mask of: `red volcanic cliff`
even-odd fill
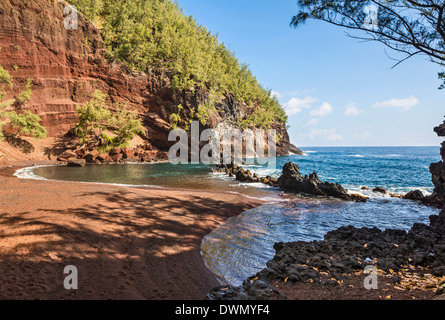
[[[24,87],[25,79],[32,79],[32,96],[28,107],[39,114],[43,121],[43,125],[47,128],[49,136],[55,136],[66,132],[76,120],[76,105],[89,99],[91,93],[97,88],[108,94],[112,102],[119,101],[136,106],[143,112],[144,96],[150,88],[148,77],[144,75],[135,76],[127,72],[121,63],[108,61],[105,57],[106,53],[98,30],[80,16],[78,30],[68,30],[64,28],[64,19],[63,10],[66,4],[62,2],[47,0],[32,1],[24,0],[0,0],[0,64],[13,75],[16,93]],[[13,66],[19,66],[16,71]]]
[[[171,89],[168,74],[154,70],[146,73],[131,73],[121,62],[109,58],[105,49],[99,30],[79,14],[78,29],[67,30],[64,25],[64,8],[68,5],[64,1],[46,0],[0,0],[0,64],[14,77],[14,92],[8,92],[9,98],[23,89],[27,79],[32,79],[32,97],[26,108],[36,113],[41,117],[50,137],[55,137],[66,133],[76,121],[76,106],[90,99],[93,92],[98,89],[108,95],[110,104],[117,102],[125,103],[132,108],[137,109],[148,130],[148,141],[158,150],[166,150],[170,145],[167,138],[170,130],[169,119],[171,114],[177,112],[177,107],[180,103],[186,108],[196,107],[206,94],[203,90],[179,93]],[[217,112],[210,119],[208,126],[213,128],[221,124],[228,127],[237,127],[236,120],[252,112],[255,107],[237,103],[229,96],[216,105]],[[279,137],[277,149],[278,155],[286,155],[290,152],[296,153],[300,151],[289,143],[289,137],[284,123],[274,125]]]

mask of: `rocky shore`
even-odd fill
[[[168,159],[168,153],[166,152],[153,150],[149,144],[135,148],[126,147],[124,148],[113,148],[107,152],[101,152],[95,147],[90,148],[86,147],[78,148],[75,150],[67,150],[60,155],[57,159],[59,161],[65,163],[69,166],[84,166],[87,164],[94,164],[98,165],[102,164],[125,163],[131,163],[150,162]]]
[[[287,162],[282,169],[282,174],[278,179],[268,176],[264,177],[260,177],[246,169],[234,164],[226,165],[224,164],[218,165],[216,171],[225,173],[231,177],[235,177],[236,181],[245,182],[256,183],[260,182],[272,186],[278,187],[284,191],[288,191],[300,194],[327,197],[332,197],[344,200],[351,201],[366,202],[367,198],[357,194],[351,194],[338,183],[322,182],[318,177],[316,171],[308,176],[302,176],[298,166],[296,163]]]
[[[442,146],[440,152],[442,159],[440,162],[431,164],[430,169],[432,176],[432,181],[435,187],[434,191],[433,196],[440,200],[445,205],[445,141],[440,145]],[[439,137],[445,137],[445,120],[442,124],[434,128],[434,132],[435,131]]]
[[[247,278],[240,287],[226,286],[216,287],[209,292],[205,299],[214,300],[239,300],[298,299],[307,288],[301,285],[310,285],[309,294],[314,297],[316,291],[320,297],[331,297],[328,292],[336,292],[335,298],[347,297],[355,299],[369,298],[369,290],[364,289],[364,282],[368,267],[375,267],[377,279],[382,279],[386,287],[379,291],[378,299],[434,299],[445,300],[445,208],[439,214],[430,216],[430,224],[415,223],[408,232],[402,230],[388,229],[383,231],[377,228],[356,228],[352,226],[345,226],[324,235],[324,241],[277,243],[273,246],[276,253],[273,259],[267,262],[266,267],[255,275]],[[316,173],[309,176],[302,177],[296,164],[287,163],[283,169],[283,174],[276,183],[283,189],[318,195],[332,196],[342,198],[344,193],[343,188],[339,185],[334,185],[320,182]],[[431,164],[430,170],[435,188],[432,195],[424,196],[421,191],[416,190],[399,197],[442,208],[445,201],[445,141],[441,149],[442,162]],[[445,122],[433,130],[440,136],[445,136]],[[388,193],[383,188],[374,188],[373,192]]]
[[[276,288],[281,284],[284,288],[298,284],[306,283],[323,288],[343,287],[350,277],[361,276],[363,282],[365,269],[369,266],[375,266],[378,271],[378,278],[388,279],[393,288],[401,292],[411,291],[414,296],[416,292],[436,292],[438,298],[444,298],[445,280],[445,209],[438,215],[430,216],[430,225],[415,223],[409,232],[389,229],[383,231],[377,228],[357,228],[350,226],[337,229],[326,234],[323,241],[280,243],[276,243],[274,247],[276,253],[273,259],[267,262],[267,267],[245,281],[241,287],[222,286],[214,288],[206,297],[211,300],[280,299],[292,298]]]

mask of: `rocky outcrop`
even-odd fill
[[[401,197],[401,198],[418,202],[425,205],[432,206],[439,208],[443,208],[443,204],[442,201],[438,198],[437,194],[434,193],[430,195],[425,196],[420,190],[414,190],[409,192],[405,195]]]
[[[278,187],[278,181],[274,178],[269,176],[263,177],[259,177],[256,173],[252,174],[249,170],[243,168],[233,163],[228,165],[224,164],[220,164],[216,166],[215,172],[219,172],[224,173],[230,177],[234,177],[238,181],[242,182],[255,183],[262,183],[266,184],[270,186],[274,186]]]
[[[435,187],[432,197],[437,199],[442,202],[442,207],[445,203],[445,142],[442,142],[442,147],[440,152],[442,159],[442,161],[430,165],[430,171],[432,175],[432,181]],[[439,137],[445,137],[445,120],[444,123],[433,129]]]
[[[322,182],[318,177],[316,172],[308,176],[302,176],[298,166],[296,163],[287,162],[283,167],[281,176],[277,179],[270,176],[260,177],[241,167],[233,163],[228,165],[224,164],[217,165],[215,171],[219,172],[223,172],[230,177],[235,177],[235,179],[241,182],[256,183],[260,182],[271,186],[278,187],[285,191],[288,191],[315,196],[332,197],[350,201],[366,202],[368,198],[358,194],[351,194],[344,188],[340,184],[336,184],[327,182]]]
[[[367,266],[374,266],[379,269],[379,277],[385,275],[393,280],[393,283],[403,290],[432,290],[442,294],[445,276],[445,209],[440,214],[431,216],[429,225],[417,223],[408,231],[388,229],[384,231],[377,228],[357,228],[350,226],[337,229],[326,234],[323,241],[280,243],[273,245],[276,253],[273,259],[267,262],[267,267],[244,281],[242,287],[227,287],[225,291],[219,287],[212,290],[206,298],[219,300],[246,297],[253,300],[259,292],[251,291],[252,283],[259,282],[262,288],[269,288],[270,297],[282,297],[282,293],[271,291],[273,287],[270,283],[275,280],[284,282],[290,285],[298,282],[313,283],[324,287],[339,286],[346,277],[362,274]],[[223,294],[228,290],[232,292],[230,296]]]
[[[57,159],[58,161],[67,163],[70,166],[76,166],[80,163],[84,166],[87,164],[109,164],[116,163],[120,164],[127,163],[132,163],[151,162],[159,160],[168,160],[168,152],[153,150],[150,145],[146,144],[133,149],[128,147],[124,148],[114,148],[107,152],[99,152],[96,147],[83,147],[72,150],[65,150]]]
[[[366,198],[362,196],[353,194],[349,194],[347,190],[337,183],[323,182],[320,180],[316,172],[313,173],[308,176],[302,176],[299,169],[298,165],[294,163],[288,162],[284,165],[282,174],[278,180],[278,184],[281,189],[298,193],[320,196],[332,197],[347,200],[366,201]]]
[[[91,95],[97,88],[108,95],[108,104],[122,103],[138,111],[147,129],[147,142],[160,151],[166,151],[173,143],[168,141],[168,135],[171,129],[169,121],[171,115],[178,112],[178,104],[182,105],[186,113],[204,102],[209,94],[205,89],[197,88],[193,91],[179,92],[172,89],[168,72],[158,70],[153,68],[145,73],[132,73],[121,63],[112,59],[107,53],[99,30],[79,13],[78,29],[68,30],[64,27],[64,9],[68,3],[63,1],[41,0],[1,0],[0,5],[0,63],[14,78],[14,92],[7,92],[6,99],[11,98],[23,89],[28,78],[32,80],[32,98],[25,107],[41,117],[49,137],[58,137],[66,133],[77,120],[76,111],[77,105],[91,99]],[[209,117],[206,126],[200,129],[213,128],[222,123],[224,127],[237,126],[238,119],[248,116],[256,108],[255,104],[250,106],[239,102],[228,95],[216,104],[216,112]],[[277,146],[277,155],[283,155],[300,152],[290,142],[285,124],[277,123],[271,127],[277,131],[279,139]]]

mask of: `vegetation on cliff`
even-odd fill
[[[182,91],[193,90],[197,88],[206,88],[215,99],[211,99],[213,103],[203,103],[209,113],[215,101],[227,95],[233,95],[238,102],[256,106],[256,111],[246,119],[240,119],[240,125],[247,126],[268,127],[275,122],[287,123],[287,115],[276,98],[271,96],[270,91],[263,88],[246,65],[240,63],[233,53],[226,48],[224,44],[219,41],[217,36],[198,23],[191,17],[186,16],[176,3],[170,0],[129,0],[123,1],[101,0],[69,0],[73,5],[100,29],[109,53],[126,64],[130,69],[147,72],[154,68],[164,71],[171,79],[172,88]]]
[[[29,78],[26,82],[25,89],[16,96],[15,98],[4,101],[6,92],[5,88],[13,89],[12,77],[10,75],[1,65],[0,68],[0,139],[4,137],[3,127],[7,125],[18,130],[12,134],[13,139],[23,135],[32,136],[39,139],[45,138],[47,133],[45,128],[40,125],[41,118],[37,115],[28,110],[21,110],[24,104],[30,99],[32,92],[31,85],[32,87],[32,82]]]
[[[145,132],[141,119],[138,119],[138,115],[136,111],[129,111],[125,105],[116,105],[113,113],[106,105],[107,95],[96,89],[91,100],[82,105],[78,106],[77,113],[79,120],[74,130],[81,143],[92,143],[97,145],[104,152],[116,147],[123,147],[128,146],[129,141],[139,134],[145,134]],[[110,131],[115,137],[110,137],[103,132],[106,130]]]

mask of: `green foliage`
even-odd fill
[[[178,112],[175,114],[171,114],[170,119],[170,124],[172,129],[175,130],[179,127],[177,126],[182,123],[181,114],[183,111],[183,107],[182,105],[178,105]]]
[[[93,99],[78,107],[77,110],[79,121],[75,128],[75,134],[79,137],[81,142],[87,142],[90,136],[93,135],[95,142],[99,143],[103,150],[115,147],[120,147],[127,146],[128,142],[138,134],[145,134],[145,131],[136,111],[131,111],[124,105],[117,105],[114,114],[106,105],[106,95],[97,89],[93,95]],[[109,129],[116,136],[112,139],[102,132]]]
[[[4,83],[11,89],[13,88],[12,79],[12,78],[8,72],[1,66],[0,67],[0,83]]]
[[[205,126],[209,117],[209,111],[206,107],[205,105],[199,105],[198,108],[197,113],[196,111],[195,117],[200,121],[201,125]]]
[[[176,3],[170,0],[128,0],[124,1],[106,0],[69,0],[74,5],[91,21],[100,21],[101,32],[108,50],[114,57],[124,62],[131,70],[146,71],[154,67],[167,72],[170,76],[173,88],[180,91],[193,90],[200,87],[210,89],[217,101],[225,95],[231,94],[239,101],[250,105],[257,101],[261,104],[261,108],[277,121],[285,121],[284,112],[277,100],[270,98],[270,93],[259,84],[246,64],[241,64],[232,52],[214,35],[203,26],[198,24],[192,17],[186,16]],[[172,126],[177,126],[180,121],[176,115],[170,119]],[[201,110],[196,110],[203,124],[206,112]],[[212,104],[206,104],[208,114],[212,112]]]
[[[46,129],[38,123],[42,120],[38,115],[34,114],[31,111],[27,110],[20,114],[14,111],[11,111],[6,114],[10,121],[10,124],[15,128],[19,128],[15,135],[27,135],[32,136],[39,139],[42,139],[46,137],[47,133]]]
[[[32,80],[30,79],[29,78],[26,82],[25,88],[24,91],[23,91],[16,96],[16,100],[19,105],[22,105],[28,101],[29,101],[32,93],[32,89],[31,88],[32,84]]]
[[[112,116],[110,124],[113,132],[116,136],[114,139],[115,146],[119,147],[126,146],[130,140],[139,134],[145,135],[145,129],[140,118],[139,120],[137,111],[132,111],[128,110],[127,106],[123,105],[118,105],[116,111]]]
[[[86,142],[89,135],[91,135],[95,129],[99,129],[99,133],[96,137],[97,140],[102,135],[102,131],[106,129],[106,124],[110,122],[111,116],[109,109],[105,106],[106,96],[105,94],[98,90],[93,93],[93,99],[82,105],[77,108],[77,114],[79,118],[79,121],[75,128],[75,134],[79,137],[81,142]]]
[[[32,136],[39,139],[45,138],[47,134],[46,129],[40,125],[41,119],[38,115],[32,113],[31,111],[27,110],[23,112],[17,112],[17,110],[9,110],[12,105],[17,104],[20,106],[29,101],[32,92],[31,89],[32,80],[27,79],[25,90],[16,96],[16,98],[3,102],[5,93],[4,88],[0,88],[0,138],[4,137],[2,130],[3,126],[8,123],[14,128],[18,129],[14,136],[25,135]],[[12,79],[8,72],[0,66],[0,83],[3,83],[11,89],[13,88]]]

